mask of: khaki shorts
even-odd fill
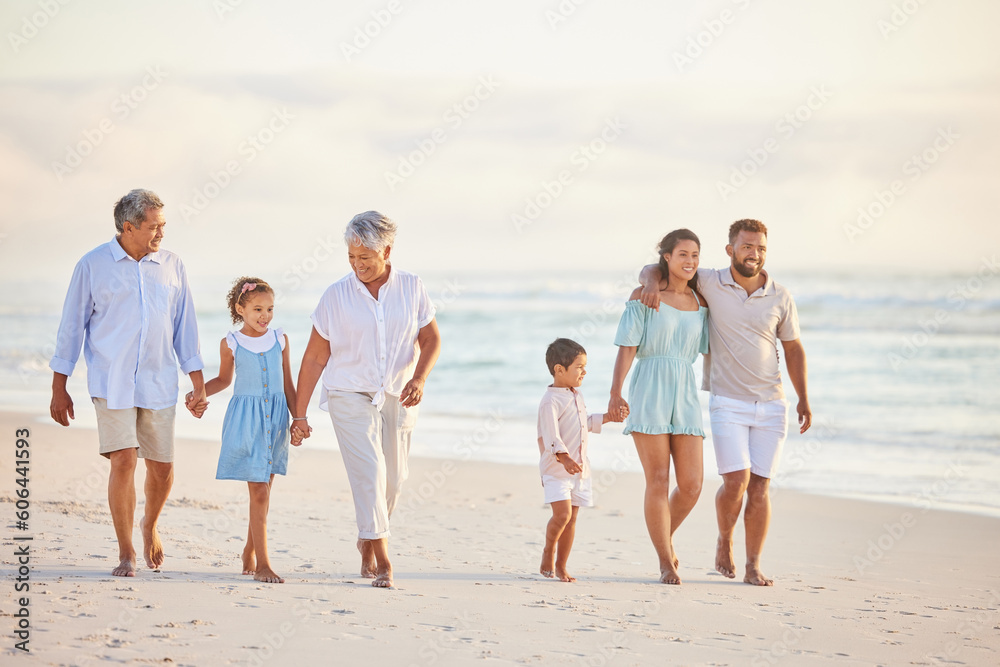
[[[174,458],[174,428],[177,405],[158,410],[135,408],[112,410],[107,408],[107,401],[102,398],[92,398],[96,411],[101,455],[109,458],[112,452],[130,448],[138,448],[138,457],[160,462],[172,463]]]

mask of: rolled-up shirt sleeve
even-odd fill
[[[559,453],[569,453],[566,445],[560,436],[559,427],[559,418],[558,409],[554,402],[545,400],[539,407],[539,413],[538,428],[545,447],[553,456]]]
[[[185,269],[181,267],[180,271],[181,283],[174,319],[173,346],[182,372],[188,374],[205,368],[200,353],[200,344],[192,292],[189,285]]]
[[[86,329],[94,308],[94,302],[92,293],[89,266],[81,260],[75,267],[65,301],[56,341],[55,350],[49,366],[52,371],[71,377],[79,358],[84,342]]]
[[[422,280],[417,279],[418,291],[418,329],[426,326],[435,318],[436,309],[431,301]]]
[[[587,427],[589,432],[597,433],[601,433],[603,423],[604,415],[603,413],[593,413],[588,416],[588,423]]]

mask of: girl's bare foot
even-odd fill
[[[261,566],[254,575],[254,580],[265,583],[283,583],[286,581],[279,576],[268,566]]]
[[[243,569],[242,572],[243,575],[254,575],[256,571],[256,560],[255,551],[252,549],[244,549],[242,556]]]
[[[358,539],[356,546],[362,557],[361,576],[365,578],[376,578],[377,574],[377,563],[375,558],[374,549],[369,540]]]
[[[392,588],[393,586],[392,572],[391,567],[385,569],[378,572],[375,578],[372,582],[372,587],[385,588]]]
[[[568,574],[565,569],[557,568],[555,575],[560,581],[565,582],[575,582],[576,578]]]

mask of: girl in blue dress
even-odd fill
[[[659,310],[653,310],[638,300],[642,288],[633,291],[622,316],[614,342],[619,347],[612,383],[609,414],[629,414],[623,433],[632,435],[644,471],[646,483],[644,509],[647,528],[659,559],[661,583],[679,584],[678,562],[673,549],[672,534],[692,509],[700,495],[703,479],[703,436],[702,417],[692,365],[698,354],[708,352],[707,306],[697,290],[700,241],[692,231],[680,229],[671,232],[662,239],[658,249],[662,274]],[[629,403],[622,398],[622,386],[634,360],[635,364],[628,392]],[[669,479],[672,458],[678,487],[669,495]]]
[[[266,523],[272,482],[275,474],[286,474],[289,439],[289,404],[295,404],[295,390],[291,375],[287,337],[282,330],[268,328],[273,317],[274,295],[272,288],[260,278],[242,277],[235,282],[227,298],[233,323],[243,325],[239,331],[229,333],[221,342],[219,376],[206,382],[206,394],[211,395],[228,387],[235,377],[235,386],[224,420],[217,479],[246,481],[249,487],[250,513],[247,543],[242,553],[243,575],[253,575],[255,580],[268,583],[285,583],[272,569],[267,554]]]

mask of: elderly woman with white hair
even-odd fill
[[[397,224],[375,210],[356,215],[347,226],[345,237],[352,272],[328,287],[312,316],[313,330],[303,357],[297,384],[297,401],[293,414],[292,438],[308,438],[311,430],[305,415],[316,383],[322,375],[320,407],[330,414],[351,485],[358,528],[358,548],[362,555],[362,576],[374,578],[373,587],[392,587],[392,570],[388,555],[389,520],[408,474],[407,462],[411,438],[426,380],[440,353],[440,339],[434,308],[418,276],[392,267],[390,259]]]

